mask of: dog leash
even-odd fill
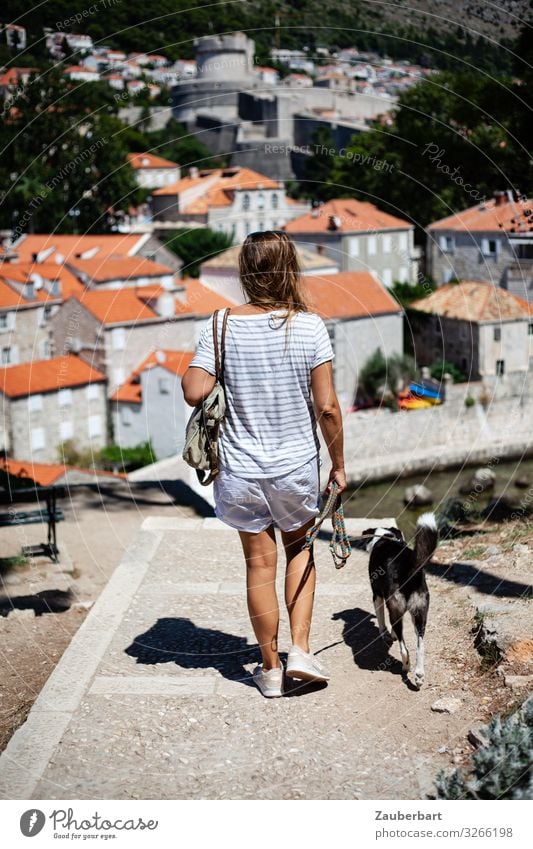
[[[343,508],[337,482],[332,480],[330,492],[316,523],[307,533],[302,550],[309,549],[317,537],[324,521],[331,513],[333,531],[329,546],[334,562],[335,568],[339,569],[343,567],[351,553],[351,545],[346,531]]]

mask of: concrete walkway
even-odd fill
[[[389,653],[377,637],[367,573],[367,555],[355,550],[343,571],[336,571],[325,539],[315,543],[319,585],[315,609],[314,648],[332,671],[329,687],[295,689],[287,699],[265,700],[251,683],[249,673],[259,658],[246,611],[243,561],[237,534],[214,519],[166,519],[148,518],[37,699],[25,724],[17,731],[0,759],[0,797],[5,798],[61,799],[288,798],[421,798],[443,760],[438,748],[464,737],[474,705],[454,716],[431,713],[430,705],[453,678],[453,660],[442,647],[442,625],[431,628],[427,646],[427,688],[417,693],[401,678],[396,644]],[[437,611],[447,599],[446,618],[462,612],[453,609],[452,588],[433,579],[432,593]],[[348,532],[356,535],[373,520],[347,520]],[[283,650],[290,644],[285,615],[279,643]],[[408,622],[407,643],[413,648],[413,635]]]

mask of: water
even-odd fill
[[[427,510],[436,510],[441,502],[451,496],[467,498],[459,492],[461,486],[468,484],[476,467],[468,467],[416,475],[411,477],[367,485],[346,492],[343,496],[344,510],[346,517],[394,517],[407,539],[412,537],[418,515]],[[513,484],[516,478],[527,478],[533,486],[533,459],[486,463],[496,476],[496,484],[492,491],[480,494],[477,499],[477,504],[483,509],[494,496],[504,495],[514,504],[527,497],[533,509],[533,489],[519,489]],[[414,484],[422,484],[431,490],[435,498],[434,503],[428,507],[412,509],[407,508],[403,501],[405,488]]]

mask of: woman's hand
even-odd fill
[[[347,489],[346,477],[344,467],[338,469],[332,468],[330,472],[328,483],[325,491],[328,496],[331,491],[332,482],[335,481],[338,486],[337,492],[339,494]]]

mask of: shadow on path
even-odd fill
[[[244,668],[244,664],[251,663],[258,660],[258,647],[248,643],[246,638],[237,636],[213,629],[198,627],[189,618],[160,618],[148,631],[136,637],[133,643],[124,650],[126,654],[136,659],[137,663],[151,665],[165,663],[173,663],[185,669],[214,669],[227,679],[249,686],[254,686],[250,673]]]
[[[389,654],[389,644],[380,637],[378,627],[373,623],[374,615],[358,607],[352,609],[348,609],[333,614],[332,620],[342,620],[344,623],[342,635],[344,642],[351,650],[355,664],[360,668],[375,671],[387,671],[395,675],[400,675],[408,689],[416,691],[417,689],[403,672],[401,661]]]
[[[69,610],[74,600],[73,593],[69,590],[62,590],[52,589],[50,590],[44,590],[34,594],[6,597],[0,597],[0,616],[7,617],[12,610],[28,610],[33,609],[37,617],[47,613],[61,613]]]
[[[426,565],[426,571],[430,574],[450,582],[471,586],[480,592],[499,597],[519,598],[517,597],[529,598],[533,597],[533,586],[519,582],[502,578],[484,571],[469,563],[456,562],[446,567],[433,563]]]

